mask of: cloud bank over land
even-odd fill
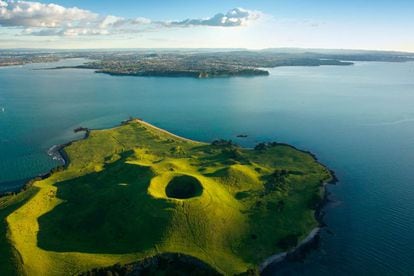
[[[110,15],[101,15],[88,10],[81,9],[76,7],[65,7],[52,3],[48,4],[30,1],[16,1],[12,0],[8,1],[0,0],[0,26],[5,27],[21,29],[21,35],[46,36],[63,36],[96,35],[123,34],[140,32],[156,28],[173,28],[199,26],[222,27],[239,27],[246,26],[251,22],[257,20],[260,16],[260,12],[247,10],[240,8],[235,8],[224,14],[220,13],[208,18],[202,19],[188,19],[180,21],[153,21],[150,19],[142,17],[132,18],[127,18]]]

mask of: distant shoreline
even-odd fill
[[[268,76],[270,75],[269,71],[263,69],[253,68],[245,68],[235,71],[223,69],[222,71],[196,70],[145,70],[134,72],[130,72],[103,70],[99,68],[91,67],[85,64],[84,65],[70,66],[60,66],[48,68],[41,68],[35,70],[50,70],[73,69],[87,69],[94,70],[95,73],[100,74],[104,74],[112,76],[116,76],[123,77],[121,76],[142,77],[169,77],[174,78],[187,77],[201,79],[219,78],[240,77],[247,77]]]

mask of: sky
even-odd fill
[[[69,49],[98,48],[242,48],[255,49],[289,47],[312,48],[390,50],[407,51],[414,52],[414,0],[401,0],[386,1],[382,0],[244,0],[240,1],[230,0],[191,1],[187,0],[128,0],[124,1],[102,0],[42,0],[32,1],[0,0],[0,48],[50,48]]]

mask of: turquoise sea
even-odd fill
[[[244,146],[252,146],[261,141],[275,141],[284,142],[315,153],[320,160],[337,173],[340,182],[329,187],[331,201],[326,209],[325,221],[328,226],[322,233],[320,248],[311,252],[303,262],[290,263],[268,269],[267,274],[291,275],[414,275],[414,63],[358,63],[353,66],[297,67],[284,67],[272,69],[269,77],[204,79],[144,77],[113,77],[82,69],[32,70],[60,65],[79,64],[84,61],[78,59],[49,64],[34,64],[16,67],[0,68],[0,192],[16,189],[27,179],[45,172],[59,164],[47,155],[49,147],[77,138],[72,129],[78,127],[103,128],[116,125],[130,116],[138,117],[167,130],[192,139],[208,141],[219,138],[232,139]],[[237,138],[237,134],[248,134],[248,138]]]

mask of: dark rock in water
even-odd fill
[[[84,131],[87,132],[89,131],[89,129],[84,127],[78,127],[74,129],[75,134],[76,133]]]
[[[249,136],[246,134],[240,134],[236,136],[239,138],[246,138]]]

